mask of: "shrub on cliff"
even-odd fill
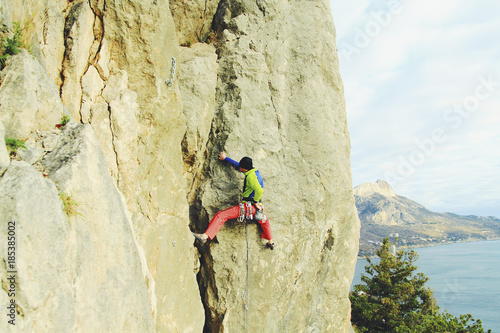
[[[4,68],[7,60],[9,56],[19,53],[22,47],[21,38],[22,30],[19,24],[15,22],[14,26],[14,30],[4,38],[2,40],[0,44],[0,71]]]
[[[432,292],[425,284],[430,279],[421,273],[415,273],[417,268],[414,264],[419,255],[414,251],[407,249],[398,251],[394,254],[390,251],[392,244],[386,238],[377,253],[380,258],[378,264],[367,258],[368,264],[365,268],[367,275],[362,275],[361,279],[364,284],[356,285],[350,296],[352,312],[352,324],[358,332],[385,333],[391,332],[400,333],[468,332],[479,333],[485,333],[480,320],[475,321],[470,314],[455,317],[447,312],[440,313]]]
[[[0,35],[0,71],[6,66],[7,59],[11,56],[19,53],[21,49],[25,49],[31,54],[36,43],[36,33],[37,25],[42,27],[47,17],[47,10],[43,10],[40,8],[44,5],[40,2],[31,0],[24,5],[32,10],[22,10],[18,20],[12,22],[12,28],[3,35]]]

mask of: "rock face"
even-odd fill
[[[214,30],[224,30],[219,47],[219,74],[217,108],[208,145],[208,158],[201,176],[206,179],[198,188],[197,200],[191,210],[194,228],[202,232],[216,211],[236,203],[243,178],[216,159],[218,152],[224,150],[237,160],[244,156],[251,156],[265,179],[264,201],[277,244],[277,250],[273,252],[266,249],[255,224],[249,226],[250,265],[249,318],[250,331],[348,331],[349,303],[345,291],[349,289],[349,275],[354,263],[352,253],[357,251],[357,229],[356,216],[351,199],[348,137],[343,100],[343,89],[338,73],[333,27],[328,5],[314,2],[286,3],[239,1],[221,1],[214,22]],[[210,331],[222,332],[245,331],[246,322],[243,295],[246,291],[246,241],[244,225],[232,221],[218,233],[217,241],[202,249],[201,288],[207,315],[206,326]]]
[[[1,72],[0,79],[0,119],[4,124],[6,128],[6,136],[12,138],[25,139],[37,129],[42,130],[46,130],[54,127],[61,119],[64,113],[63,103],[61,101],[57,87],[37,60],[32,57],[27,51],[23,50],[19,55],[13,57],[5,69]]]
[[[141,262],[125,203],[112,181],[96,137],[89,126],[79,125],[64,131],[55,150],[44,157],[43,162],[49,173],[49,178],[44,178],[40,172],[25,162],[14,161],[0,181],[0,215],[4,221],[4,227],[0,231],[3,240],[8,238],[7,231],[15,230],[15,257],[13,266],[0,268],[1,277],[12,276],[11,271],[15,271],[14,298],[2,293],[2,305],[15,298],[18,316],[15,328],[24,331],[75,331],[79,332],[112,331],[119,327],[128,332],[151,331],[153,327],[153,319],[145,282],[146,261]],[[77,205],[77,215],[68,217],[63,210],[64,205]],[[2,320],[3,333],[13,326]],[[3,258],[7,258],[7,246],[1,248]],[[107,316],[109,306],[113,307],[113,316]],[[70,196],[72,200],[66,199],[61,204],[61,198],[66,195]],[[14,229],[7,229],[7,223],[14,225]]]
[[[234,332],[245,331],[248,315],[249,331],[278,332],[348,332],[350,313],[348,295],[358,248],[359,226],[351,186],[348,133],[342,83],[339,75],[333,23],[328,1],[288,2],[257,1],[113,0],[54,2],[46,0],[31,8],[37,41],[31,55],[26,52],[11,57],[0,77],[0,120],[4,123],[6,135],[26,140],[27,150],[17,154],[16,161],[2,163],[7,170],[0,180],[2,226],[15,219],[19,226],[17,266],[17,323],[27,331]],[[210,244],[196,247],[190,231],[203,232],[215,212],[237,203],[243,177],[216,158],[222,149],[235,159],[250,155],[266,180],[264,202],[277,246],[274,251],[266,250],[255,222],[248,225],[249,267],[248,275],[245,225],[230,220]],[[24,4],[23,0],[0,1],[0,23],[6,30],[22,18],[17,10]],[[79,215],[68,219],[61,207],[68,194],[77,204]],[[60,131],[53,128],[66,112],[73,120]],[[56,240],[59,244],[50,261],[43,259]],[[64,320],[53,318],[65,308]],[[8,293],[0,293],[3,302],[9,302]],[[16,74],[22,84],[9,83]],[[6,238],[7,228],[1,229],[1,237]],[[3,286],[7,270],[1,270]]]

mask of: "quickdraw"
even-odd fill
[[[239,203],[240,213],[237,219],[240,223],[244,221],[245,217],[245,207],[243,202],[241,202]]]
[[[252,203],[250,202],[241,202],[239,203],[240,213],[237,219],[239,221],[237,222],[242,222],[246,219],[248,220],[252,220],[254,219],[254,215],[252,211]]]
[[[252,203],[250,202],[246,202],[245,205],[245,216],[247,220],[252,220],[253,218],[252,207]]]
[[[165,80],[165,81],[169,87],[173,85],[175,77],[176,69],[176,59],[174,56],[172,59],[171,75],[170,79]]]

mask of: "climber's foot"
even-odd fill
[[[199,234],[193,233],[193,236],[203,244],[205,244],[207,242],[208,238],[209,237],[204,234]]]
[[[274,242],[270,243],[272,242],[268,242],[266,246],[272,250],[274,250]]]

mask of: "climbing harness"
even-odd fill
[[[169,87],[173,85],[174,81],[174,79],[176,71],[176,59],[174,56],[172,59],[171,76],[171,78],[165,81]]]
[[[239,206],[240,212],[238,218],[237,217],[238,222],[242,222],[246,219],[247,220],[252,220],[254,219],[254,215],[252,211],[252,203],[250,202],[239,202]]]

